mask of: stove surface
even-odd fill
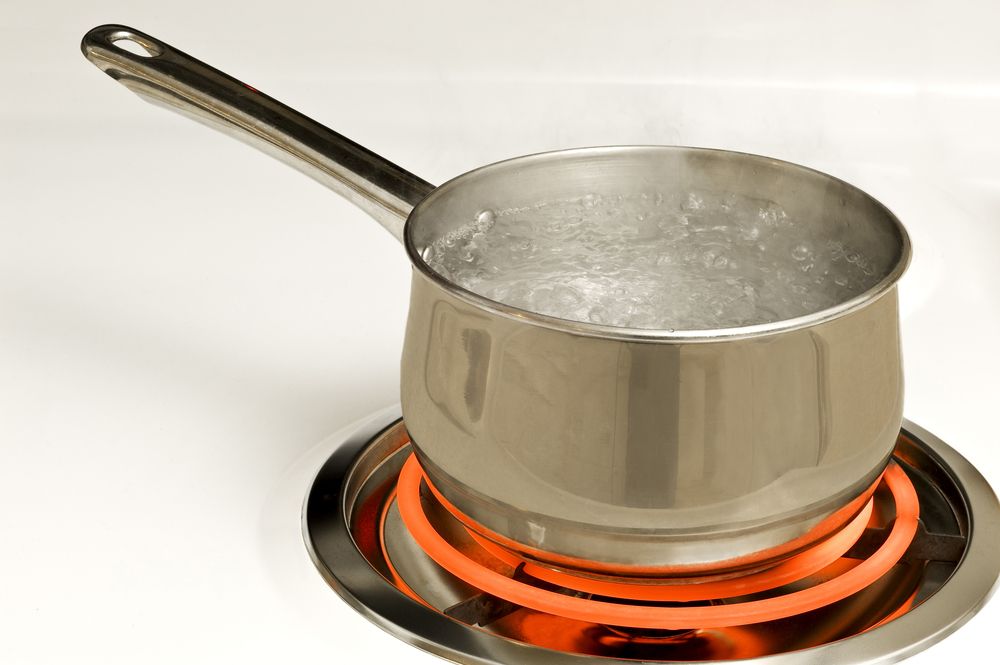
[[[1000,448],[996,444],[996,331],[1000,329],[1000,266],[994,257],[1000,242],[1000,88],[996,6],[977,2],[960,11],[893,1],[859,9],[846,5],[585,2],[575,14],[525,1],[500,5],[303,2],[219,4],[177,0],[166,13],[161,2],[12,3],[0,66],[5,93],[0,109],[0,367],[0,498],[1,662],[12,664],[367,661],[441,663],[386,634],[345,604],[320,578],[303,543],[299,512],[310,483],[330,452],[317,442],[398,399],[398,372],[410,271],[397,243],[360,212],[299,174],[227,138],[140,102],[84,61],[76,47],[84,31],[108,20],[134,24],[234,74],[436,183],[478,165],[518,154],[581,145],[640,143],[703,145],[767,154],[824,170],[866,190],[898,214],[912,235],[915,259],[900,285],[907,415],[967,457],[994,486],[1000,485]],[[1000,602],[991,602],[955,635],[906,663],[979,662],[994,649]]]

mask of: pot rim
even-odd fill
[[[585,147],[535,153],[503,160],[482,166],[452,178],[435,189],[415,206],[407,218],[404,230],[404,246],[413,267],[425,278],[459,299],[488,313],[528,324],[576,335],[640,342],[709,342],[753,338],[808,328],[845,316],[874,302],[892,290],[909,265],[912,251],[909,235],[899,219],[882,203],[856,186],[824,172],[792,162],[752,153],[713,148],[655,145],[624,145]],[[892,224],[900,240],[899,257],[889,272],[873,286],[849,299],[830,307],[800,316],[771,322],[723,328],[698,330],[630,328],[563,319],[526,310],[484,297],[449,280],[430,267],[421,255],[412,237],[415,220],[440,197],[462,184],[472,176],[537,162],[557,161],[571,156],[608,154],[647,150],[721,153],[770,162],[775,165],[812,174],[841,184],[858,193],[879,209]]]

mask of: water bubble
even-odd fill
[[[793,258],[797,261],[803,261],[810,257],[811,251],[810,247],[806,243],[801,243],[792,248],[791,253]]]
[[[604,324],[608,322],[608,312],[603,306],[597,306],[591,308],[588,312],[588,320],[593,323]]]
[[[778,204],[774,202],[769,202],[758,210],[758,217],[763,224],[770,227],[778,226],[783,224],[787,218],[785,210]]]
[[[478,213],[476,217],[476,226],[478,231],[485,232],[491,229],[495,223],[496,219],[496,214],[493,210],[485,209]]]
[[[681,209],[687,211],[698,211],[704,209],[704,200],[698,195],[692,192],[688,194],[688,195],[684,203],[681,204]]]

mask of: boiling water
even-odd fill
[[[882,277],[862,254],[835,237],[821,238],[802,230],[777,203],[732,195],[722,197],[692,192],[679,200],[669,200],[659,193],[609,197],[592,195],[528,207],[481,211],[475,219],[431,244],[423,255],[430,267],[447,279],[475,293],[518,308],[564,319],[622,327],[676,330],[702,330],[765,323],[815,312],[842,302],[874,285]]]

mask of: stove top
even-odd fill
[[[765,570],[739,571],[706,579],[664,580],[610,579],[551,569],[524,560],[463,525],[462,516],[429,484],[412,452],[402,420],[374,419],[345,436],[317,475],[304,508],[304,525],[311,556],[324,577],[343,598],[376,624],[413,645],[459,663],[523,663],[630,662],[706,662],[777,657],[784,663],[813,662],[821,655],[837,663],[892,662],[922,649],[954,631],[985,602],[1000,572],[994,552],[1000,545],[1000,510],[988,484],[966,460],[936,437],[908,422],[899,437],[893,461],[871,498],[844,529],[818,545]]]

